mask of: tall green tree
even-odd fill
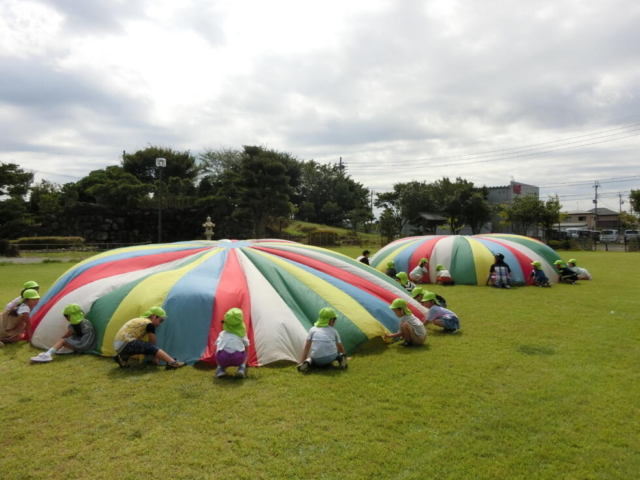
[[[545,206],[544,202],[533,195],[518,197],[514,199],[511,205],[506,207],[500,214],[506,221],[511,223],[515,231],[520,233],[525,236],[533,226],[537,226],[541,221],[544,215],[545,210]]]
[[[395,236],[399,234],[400,230],[398,228],[397,216],[395,212],[389,208],[385,208],[380,215],[379,220],[379,230],[381,235],[386,238],[387,243],[388,243],[394,240]]]
[[[482,203],[477,195],[474,200],[474,194],[478,191],[474,187],[473,183],[458,177],[454,183],[449,178],[445,177],[431,184],[431,190],[434,203],[438,212],[447,218],[447,222],[452,234],[456,235],[464,225],[468,223],[473,217],[471,207],[477,209]],[[474,228],[478,228],[478,223],[473,219]]]
[[[238,207],[233,214],[233,218],[246,220],[251,223],[254,238],[263,238],[266,233],[266,229],[269,217],[291,216],[293,209],[291,198],[300,178],[300,162],[289,154],[254,146],[245,146],[239,174],[235,179],[237,190],[237,201]]]
[[[34,174],[26,171],[16,164],[12,163],[6,163],[0,162],[0,198],[6,195],[14,197],[22,197],[28,193],[31,184],[34,178]]]
[[[559,224],[566,215],[560,212],[562,207],[559,198],[556,194],[555,196],[549,196],[547,201],[545,203],[539,220],[539,224],[545,235],[545,239],[552,239],[552,232],[557,229]]]
[[[494,210],[488,202],[487,197],[489,192],[487,187],[482,187],[480,188],[475,188],[473,192],[465,200],[462,217],[465,224],[470,227],[474,235],[481,233],[481,229],[487,222],[491,221]]]
[[[131,208],[138,207],[144,198],[148,196],[154,189],[153,185],[143,183],[133,175],[124,171],[122,167],[118,166],[110,166],[106,168],[93,171],[87,176],[80,180],[76,185],[80,201],[102,204],[112,207]]]
[[[183,151],[179,151],[166,147],[151,146],[131,154],[123,154],[122,167],[124,172],[131,174],[143,183],[149,184],[153,184],[159,179],[159,171],[156,162],[157,158],[166,158],[166,166],[162,170],[163,181],[168,181],[174,177],[195,184],[199,171],[195,157],[191,154],[189,150]]]
[[[46,180],[42,180],[41,182],[32,186],[29,201],[29,209],[32,214],[39,215],[45,215],[55,213],[62,205],[62,186],[58,184],[50,182]]]

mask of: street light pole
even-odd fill
[[[166,165],[166,158],[156,158],[156,167],[158,168],[159,178],[159,192],[158,215],[158,243],[162,243],[162,170]]]

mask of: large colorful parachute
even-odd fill
[[[541,261],[545,273],[552,283],[557,283],[557,273],[552,263],[561,258],[556,252],[545,244],[529,237],[506,234],[488,234],[484,235],[467,236],[449,235],[408,237],[394,241],[381,249],[371,258],[371,265],[384,273],[388,261],[394,261],[396,271],[409,272],[418,265],[420,258],[429,259],[429,283],[434,283],[436,279],[435,265],[440,264],[449,270],[456,284],[473,285],[485,285],[490,266],[494,263],[494,255],[500,253],[504,255],[506,263],[510,266],[512,273],[512,282],[516,284],[534,284],[528,276],[532,270],[531,262]]]
[[[114,250],[92,257],[68,270],[51,288],[34,311],[32,318],[35,329],[32,344],[47,349],[66,331],[68,324],[60,313],[66,304],[75,303],[80,305],[96,330],[98,340],[97,353],[107,356],[114,355],[113,340],[120,327],[129,320],[139,316],[153,305],[161,305],[169,315],[157,332],[158,346],[173,356],[190,364],[200,361],[215,363],[215,341],[221,329],[221,320],[228,309],[239,306],[243,311],[250,343],[249,364],[255,366],[282,360],[299,361],[308,331],[315,321],[321,308],[332,307],[338,314],[336,325],[346,350],[350,353],[359,345],[388,331],[397,331],[398,320],[388,306],[394,298],[405,298],[414,313],[421,318],[427,310],[412,300],[396,282],[374,269],[348,257],[325,249],[281,240],[254,240],[250,241],[200,241],[140,246]]]

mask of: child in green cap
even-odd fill
[[[38,293],[35,289],[27,289],[22,292],[21,302],[15,307],[9,311],[4,311],[0,312],[0,347],[4,347],[5,343],[10,343],[20,341],[26,333],[27,338],[30,338],[32,334],[32,328],[30,318],[31,310],[38,304],[40,297]]]
[[[430,310],[425,320],[425,324],[432,323],[442,328],[444,333],[457,333],[460,328],[460,321],[455,313],[441,306],[435,293],[427,291],[425,291],[423,295],[422,302],[423,305]]]
[[[578,276],[578,280],[591,280],[592,278],[590,273],[585,269],[577,266],[577,260],[572,258],[568,260],[568,267]]]
[[[23,299],[22,294],[28,289],[32,289],[39,293],[39,285],[34,281],[28,281],[24,283],[23,288],[20,295],[10,302],[5,306],[5,311],[9,312],[17,307],[21,303]]]
[[[312,328],[309,331],[304,348],[302,356],[302,361],[297,367],[299,371],[304,372],[309,370],[312,365],[322,366],[331,364],[335,361],[338,361],[340,369],[347,369],[347,362],[346,353],[337,330],[333,328],[337,319],[337,315],[332,308],[327,307],[320,310],[319,317]]]
[[[436,267],[437,276],[436,280],[436,284],[443,285],[448,285],[453,286],[454,282],[451,276],[451,274],[442,264],[438,264]]]
[[[413,315],[407,305],[406,301],[400,298],[396,298],[389,307],[399,319],[399,332],[392,334],[385,334],[385,338],[402,338],[405,340],[402,345],[406,347],[421,345],[425,342],[427,334],[426,330],[423,324],[418,318]],[[419,291],[416,296],[422,294]]]
[[[560,283],[565,283],[573,285],[578,281],[578,275],[572,270],[568,267],[564,261],[560,260],[556,260],[554,263],[559,275],[558,279]]]
[[[387,268],[385,272],[386,275],[394,279],[396,279],[397,272],[395,268],[395,264],[394,261],[389,261],[387,264]]]
[[[539,287],[551,287],[549,280],[542,268],[542,263],[539,261],[535,261],[530,264],[534,267],[530,274],[530,278],[534,280],[535,285]]]
[[[85,353],[95,349],[96,343],[96,336],[95,331],[92,325],[88,320],[84,318],[84,313],[79,305],[75,304],[68,304],[61,313],[69,323],[68,330],[49,350],[31,358],[31,362],[38,363],[47,363],[52,361],[54,356],[61,348],[65,347],[79,353]]]
[[[428,264],[428,260],[425,258],[421,258],[418,265],[409,273],[409,278],[414,282],[419,284],[422,283],[428,283],[429,281]]]
[[[185,366],[184,362],[178,361],[156,346],[156,330],[163,322],[168,314],[160,306],[154,306],[147,311],[138,318],[133,319],[124,324],[117,333],[114,340],[114,348],[117,353],[113,358],[116,362],[122,368],[128,367],[128,357],[134,355],[153,355],[154,364],[160,361],[166,362],[166,369],[169,370],[179,368]],[[149,341],[143,341],[143,338],[148,335]]]
[[[409,280],[407,274],[404,272],[400,272],[396,274],[396,281],[409,292],[413,292],[411,291],[417,286],[410,281]]]
[[[217,347],[215,356],[218,367],[215,376],[218,378],[225,376],[227,367],[238,367],[235,377],[244,378],[246,375],[246,363],[247,357],[246,348],[250,343],[247,336],[246,328],[244,323],[242,310],[238,308],[232,308],[225,313],[222,323],[223,329],[220,333],[215,343]]]

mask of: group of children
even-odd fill
[[[423,321],[412,314],[405,300],[397,297],[389,307],[399,319],[399,332],[386,334],[385,339],[389,341],[404,340],[403,345],[409,347],[424,344],[427,334],[425,326],[430,323],[439,327],[446,333],[456,333],[460,327],[460,321],[457,315],[447,308],[445,299],[439,295],[415,286],[409,279],[420,283],[424,278],[428,278],[427,259],[423,258],[407,277],[406,272],[396,272],[394,261],[387,264],[387,275],[392,276],[410,293],[413,298],[430,311]],[[164,361],[168,370],[183,367],[185,363],[177,360],[156,345],[156,330],[168,316],[160,306],[154,306],[137,318],[130,320],[120,328],[114,339],[115,360],[122,369],[128,367],[128,358],[134,355],[151,355],[155,364]],[[347,369],[347,357],[338,332],[334,327],[338,314],[331,308],[323,308],[319,313],[319,317],[308,333],[298,370],[304,372],[315,366],[327,365],[337,362],[340,368]],[[216,378],[226,376],[228,367],[237,367],[235,377],[244,378],[246,373],[248,339],[242,309],[232,308],[225,313],[221,331],[216,341]],[[96,332],[78,304],[68,304],[61,313],[69,324],[67,331],[49,350],[31,358],[32,363],[47,363],[53,361],[54,355],[68,352],[87,353],[96,349]],[[24,284],[20,295],[10,302],[0,314],[0,347],[8,343],[30,338],[33,333],[30,318],[31,310],[40,302],[39,285],[34,281],[29,281]],[[486,283],[497,287],[510,288],[511,271],[502,254],[496,254]],[[560,282],[574,284],[577,280],[592,279],[588,271],[578,267],[576,259],[570,259],[566,265],[561,259],[555,262]],[[534,260],[530,276],[537,286],[547,287],[551,284],[543,270],[541,262]],[[442,265],[437,265],[438,283],[444,285],[454,284],[450,274]]]

